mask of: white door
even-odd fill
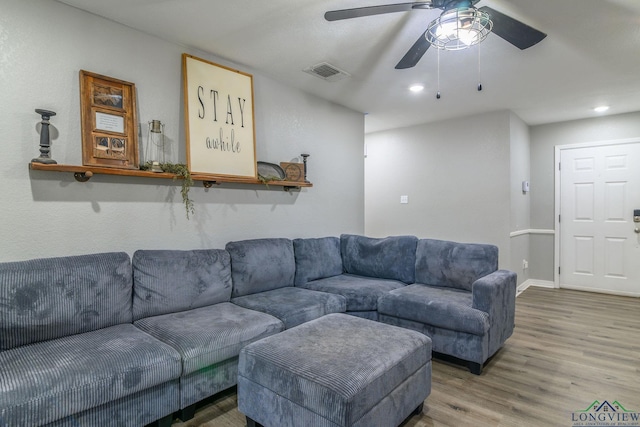
[[[640,210],[640,141],[613,145],[605,145],[582,148],[564,148],[560,153],[560,287],[626,295],[640,296],[640,222],[634,222],[634,210]]]

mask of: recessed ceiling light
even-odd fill
[[[599,113],[607,111],[610,107],[605,105],[596,107],[593,109],[594,111]]]
[[[415,84],[409,87],[410,92],[411,91],[417,93],[417,92],[421,92],[424,88],[424,86],[420,84]]]

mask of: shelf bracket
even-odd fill
[[[75,172],[73,177],[77,180],[76,181],[84,183],[85,182],[89,181],[89,179],[93,176],[93,172],[89,171],[85,171],[87,172]]]
[[[203,187],[206,188],[210,188],[214,185],[220,185],[216,182],[218,181],[202,181],[203,183]]]
[[[298,186],[283,186],[283,190],[286,192],[297,191],[295,190],[300,190],[300,187]]]

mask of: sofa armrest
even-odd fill
[[[506,309],[514,312],[515,306],[516,282],[517,277],[515,272],[504,270],[498,270],[478,279],[472,285],[472,307],[485,312],[489,314],[492,322],[497,314],[499,319],[499,311]]]
[[[504,270],[499,270],[478,279],[472,285],[472,307],[488,313],[490,326],[489,333],[489,354],[493,354],[513,332],[515,324],[515,300],[517,284],[517,276],[515,272]]]

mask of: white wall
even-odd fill
[[[50,0],[0,0],[0,87],[3,99],[0,105],[0,127],[3,133],[0,149],[3,180],[0,211],[0,261],[122,250],[131,253],[140,248],[183,248],[224,247],[226,241],[262,237],[305,237],[364,232],[364,194],[362,147],[364,139],[364,117],[358,113],[288,87],[241,65],[229,63],[220,58],[170,43]],[[135,83],[138,93],[138,117],[143,126],[142,137],[147,138],[146,123],[153,119],[162,120],[172,152],[172,161],[185,162],[185,152],[181,66],[181,55],[185,52],[254,74],[255,114],[258,160],[274,162],[289,161],[303,152],[309,152],[309,177],[315,187],[291,194],[261,186],[230,186],[205,189],[198,183],[190,192],[196,206],[195,215],[189,222],[185,217],[178,184],[168,180],[95,175],[88,183],[77,183],[71,174],[27,170],[29,161],[38,156],[39,118],[33,109],[44,108],[58,112],[52,119],[52,157],[62,164],[82,164],[81,149],[78,72],[82,69]]]
[[[536,126],[531,127],[531,177],[532,181],[531,200],[531,227],[535,229],[555,229],[555,197],[554,189],[555,169],[554,146],[640,137],[640,112],[631,113]],[[531,276],[537,279],[549,281],[554,281],[554,235],[539,235],[531,238],[531,254],[532,262]]]
[[[367,134],[365,138],[367,156],[365,162],[365,234],[372,236],[411,234],[423,238],[432,238],[466,242],[492,243],[499,247],[501,268],[510,268],[510,227],[511,221],[510,132],[511,112],[503,111],[463,118]],[[409,204],[400,204],[400,195],[408,195]]]

